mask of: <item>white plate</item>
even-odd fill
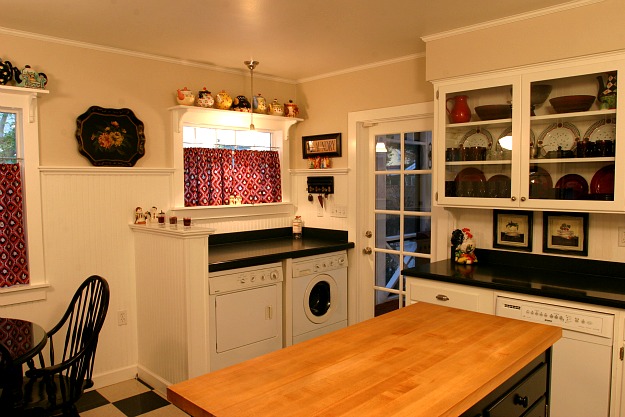
[[[483,128],[478,128],[476,129],[472,129],[466,133],[463,137],[461,141],[463,147],[483,147],[490,148],[492,145],[492,137],[491,133],[487,130]]]
[[[587,138],[591,141],[594,142],[598,140],[616,140],[616,121],[612,119],[603,120],[600,120],[591,125],[585,133],[583,138]]]
[[[579,131],[573,124],[566,122],[561,123],[555,123],[546,128],[541,134],[538,139],[538,145],[541,149],[542,156],[544,156],[550,151],[557,151],[560,146],[562,150],[574,150],[576,143],[576,139],[581,137]]]

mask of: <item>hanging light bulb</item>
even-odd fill
[[[249,129],[251,130],[255,130],[255,127],[253,123],[253,101],[254,97],[253,78],[253,72],[255,68],[259,63],[260,62],[253,60],[249,60],[251,61],[244,61],[244,63],[249,70],[250,70],[251,82],[251,98],[250,103],[251,107],[250,109],[251,121]]]
[[[383,140],[379,140],[377,141],[375,149],[376,153],[386,153],[387,151],[387,149]]]

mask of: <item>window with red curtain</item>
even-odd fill
[[[19,163],[12,164],[0,164],[0,287],[6,287],[18,284],[29,284],[29,273],[27,259],[26,241],[23,218],[23,202],[21,172]]]
[[[282,202],[280,163],[278,151],[235,150],[208,148],[184,148],[184,187],[185,206],[203,206],[228,205],[230,196],[241,197],[242,204],[250,204]]]

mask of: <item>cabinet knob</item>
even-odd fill
[[[524,408],[527,408],[529,404],[529,401],[528,396],[521,397],[519,394],[515,394],[513,401],[514,404],[516,405],[520,405]]]
[[[522,198],[520,199],[522,202],[526,201],[526,197],[522,196],[524,197],[520,197]]]
[[[512,201],[516,201],[516,196],[512,196],[511,199]]]

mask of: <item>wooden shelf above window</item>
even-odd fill
[[[251,113],[190,106],[180,105],[168,108],[172,115],[172,123],[178,134],[182,129],[182,120],[190,116],[196,118],[201,118],[205,124],[236,129],[248,129],[252,118]],[[286,130],[293,125],[304,120],[300,118],[296,118],[253,113],[253,122],[256,129],[267,131]]]

